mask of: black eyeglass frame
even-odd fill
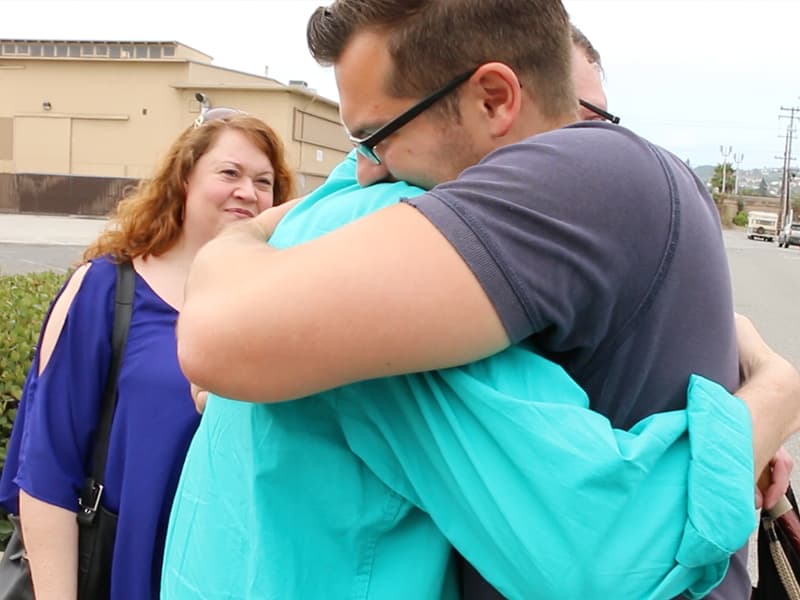
[[[614,124],[619,124],[620,120],[620,117],[612,114],[605,110],[582,99],[579,99],[579,104],[590,111],[593,112],[604,119]]]
[[[358,139],[350,134],[349,140],[357,147],[358,152],[377,165],[381,165],[381,160],[375,152],[375,147],[441,99],[458,88],[462,84],[469,80],[479,67],[476,67],[462,73],[391,120],[369,135]]]

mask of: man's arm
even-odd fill
[[[209,242],[199,253],[188,278],[186,300],[178,324],[178,355],[187,377],[199,386],[228,397],[256,401],[280,401],[304,396],[354,381],[458,365],[496,353],[509,343],[503,326],[477,279],[448,241],[422,214],[404,203],[380,211],[308,243],[280,251],[265,245],[265,216]]]
[[[178,324],[178,352],[182,368],[193,383],[224,396],[253,401],[281,401],[304,396],[355,381],[464,364],[504,349],[510,343],[501,322],[478,281],[451,245],[431,223],[413,208],[403,203],[380,211],[315,240],[286,250],[277,250],[264,243],[283,213],[276,208],[208,243],[198,255],[187,282],[187,298]],[[769,348],[751,327],[740,332],[744,386],[737,393],[748,405],[753,416],[756,469],[761,473],[789,433],[800,430],[800,379],[795,369]]]
[[[752,419],[755,468],[757,475],[765,470],[785,439],[800,428],[800,375],[790,363],[771,349],[760,336],[749,319],[737,313],[736,324],[741,373],[743,384],[735,394],[744,401],[750,410]],[[782,495],[788,483],[788,472],[782,468],[776,475],[776,486],[769,490],[764,500],[766,506],[772,506],[776,495]]]

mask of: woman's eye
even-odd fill
[[[269,179],[260,179],[256,180],[256,185],[263,188],[271,188],[273,184],[271,180]]]
[[[222,171],[223,174],[230,177],[234,177],[238,176],[238,172],[236,170],[232,169],[226,169]]]

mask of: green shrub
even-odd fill
[[[737,226],[745,226],[748,221],[748,217],[747,212],[740,210],[736,215],[733,220],[733,224]]]
[[[20,275],[0,275],[0,471],[5,462],[10,433],[16,414],[25,378],[33,357],[41,325],[50,304],[65,279],[65,274],[51,272]],[[11,529],[8,521],[3,517],[0,521],[0,546],[4,548]]]

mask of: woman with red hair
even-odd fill
[[[183,289],[188,267],[199,249],[229,223],[249,218],[292,197],[294,181],[286,160],[283,145],[274,131],[258,119],[235,110],[219,108],[208,111],[177,138],[150,178],[119,204],[105,231],[85,251],[83,264],[71,276],[50,309],[27,380],[0,486],[0,501],[11,514],[19,514],[37,598],[75,599],[77,591],[78,529],[76,522],[79,495],[92,463],[92,449],[111,352],[111,329],[113,324],[116,263],[130,262],[136,274],[131,324],[118,379],[118,394],[109,443],[101,505],[119,517],[111,573],[111,598],[158,598],[162,557],[168,516],[184,457],[199,420],[176,357],[175,324],[183,302]]]

